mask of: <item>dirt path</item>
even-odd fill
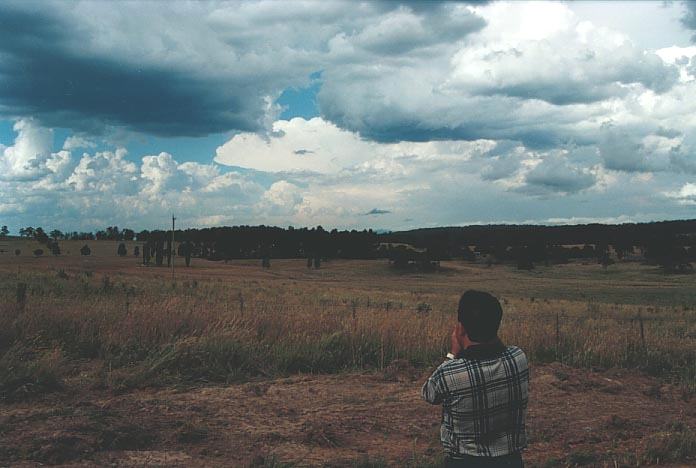
[[[328,464],[345,467],[367,458],[397,465],[416,458],[434,458],[440,451],[437,435],[440,409],[421,402],[419,389],[424,377],[406,368],[387,373],[304,376],[247,384],[183,389],[142,390],[120,395],[98,392],[65,392],[29,402],[0,406],[0,465],[33,466],[41,462],[70,466],[102,464],[121,466],[246,466],[271,459],[299,462],[299,466]],[[675,387],[660,384],[657,380],[626,371],[591,372],[555,364],[533,368],[528,424],[531,444],[525,456],[529,466],[554,466],[566,463],[600,465],[620,457],[631,457],[685,426],[696,428],[696,404]],[[683,460],[685,466],[696,461]]]

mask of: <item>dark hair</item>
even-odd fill
[[[485,342],[490,341],[496,338],[502,316],[502,309],[498,299],[486,292],[474,290],[468,290],[460,298],[458,309],[458,321],[462,324],[471,340],[478,342]]]

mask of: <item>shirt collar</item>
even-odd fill
[[[473,345],[460,352],[458,357],[468,359],[489,359],[496,358],[506,350],[506,347],[498,337],[494,342]]]

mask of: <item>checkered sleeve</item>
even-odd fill
[[[442,366],[449,361],[446,361],[440,365],[426,381],[422,388],[421,394],[423,399],[430,404],[441,404],[444,397],[443,377]]]

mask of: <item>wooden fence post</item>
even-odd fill
[[[382,331],[380,339],[380,370],[384,370],[384,332]]]
[[[639,311],[638,316],[638,317],[640,332],[641,343],[643,351],[645,352],[647,351],[645,339],[644,329],[644,325],[641,313]]]
[[[555,321],[556,343],[556,360],[560,362],[559,360],[560,350],[560,328],[559,317],[559,313],[560,312],[556,311]]]
[[[16,295],[16,302],[19,309],[23,312],[25,308],[26,302],[26,298],[27,284],[25,283],[21,282],[17,284]]]

